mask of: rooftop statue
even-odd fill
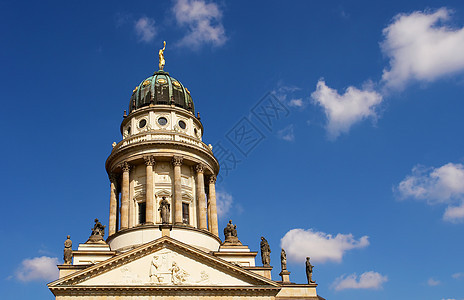
[[[159,50],[159,69],[162,70],[164,69],[165,63],[164,54],[166,43],[164,40],[164,45],[162,49]]]
[[[65,242],[64,243],[64,254],[63,258],[64,260],[64,264],[68,264],[66,265],[72,264],[72,256],[73,258],[72,251],[72,242],[70,239],[70,235],[67,235],[67,238]]]
[[[267,241],[264,237],[261,237],[260,247],[261,251],[261,257],[263,266],[270,266],[270,254],[271,252],[270,247]]]
[[[312,280],[312,274],[314,266],[310,263],[310,257],[308,257],[307,256],[305,265],[306,267],[306,273],[308,284],[314,283],[316,282]]]
[[[237,236],[237,234],[236,225],[232,224],[232,220],[229,220],[229,222],[225,228],[224,227],[224,232],[225,240],[223,244],[236,245],[242,245]]]
[[[91,228],[92,232],[87,242],[85,243],[105,243],[104,238],[103,238],[105,234],[105,226],[100,223],[98,219],[95,219],[95,224],[93,228],[92,229]]]
[[[281,254],[281,267],[282,271],[286,270],[287,268],[287,262],[286,253],[284,249],[282,247]]]

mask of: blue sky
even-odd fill
[[[109,205],[109,182],[103,165],[113,142],[121,139],[119,131],[123,110],[127,109],[132,89],[157,69],[157,52],[166,39],[166,70],[189,88],[205,129],[204,141],[212,146],[222,165],[219,190],[221,229],[230,217],[237,226],[240,240],[257,252],[261,235],[270,242],[274,279],[278,280],[280,247],[287,249],[291,281],[304,283],[304,256],[311,256],[319,294],[329,299],[464,299],[464,164],[462,129],[464,125],[464,4],[460,1],[307,1],[217,2],[182,0],[176,1],[20,2],[0,1],[2,116],[0,121],[5,134],[1,146],[2,228],[0,292],[5,299],[54,299],[45,285],[56,276],[54,265],[61,261],[64,240],[69,233],[75,246],[87,240],[95,217],[107,224]],[[248,143],[236,136],[237,127],[253,130]]]

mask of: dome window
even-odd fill
[[[179,127],[182,129],[186,129],[186,123],[184,121],[180,120],[178,123]]]
[[[161,78],[156,81],[161,84],[165,84],[168,82],[163,78]]]
[[[131,133],[131,127],[130,126],[126,128],[128,129],[126,131],[129,136]]]
[[[143,120],[140,120],[139,124],[139,128],[144,128],[146,126],[147,122],[145,119],[141,119]]]
[[[161,117],[159,118],[158,119],[158,124],[162,126],[165,126],[167,123],[168,122],[166,118],[165,117]]]

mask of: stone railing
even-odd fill
[[[212,154],[212,150],[204,143],[198,139],[181,133],[171,132],[145,132],[130,136],[129,136],[124,139],[118,143],[113,147],[113,152],[133,144],[150,141],[170,141],[183,143],[193,145],[198,147]]]

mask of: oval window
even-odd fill
[[[143,120],[140,120],[139,124],[139,128],[142,128],[146,126],[147,122],[145,119],[141,119]]]
[[[167,123],[167,119],[165,117],[162,117],[158,118],[158,124],[162,126],[165,126]]]
[[[180,120],[178,123],[179,127],[183,129],[186,129],[186,123],[184,121]]]

